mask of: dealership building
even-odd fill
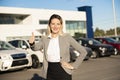
[[[85,6],[81,7],[78,7],[78,10],[74,11],[61,10],[45,9],[41,9],[25,8],[7,7],[0,7],[0,40],[4,40],[7,41],[13,39],[28,39],[31,35],[32,32],[34,32],[37,40],[41,35],[45,35],[46,34],[46,30],[48,26],[48,20],[52,14],[56,14],[60,15],[63,19],[63,27],[64,25],[63,31],[72,35],[73,36],[78,36],[78,35],[82,37],[92,38],[94,34],[93,33],[93,28],[92,13],[91,6]]]

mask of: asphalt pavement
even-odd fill
[[[120,80],[120,55],[116,55],[118,56],[104,57],[95,59],[91,59],[87,61],[83,61],[83,62],[79,68],[73,73],[73,80]],[[39,77],[40,72],[40,68],[38,69],[33,69],[21,70],[9,72],[5,72],[0,74],[0,80],[40,80],[40,75]]]

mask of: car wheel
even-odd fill
[[[85,61],[89,60],[89,57],[87,55],[84,60]]]
[[[93,51],[91,57],[92,58],[94,59],[98,57],[98,53],[95,51]]]
[[[89,52],[84,59],[84,61],[85,61],[89,60],[90,56],[89,55],[88,56]]]
[[[40,65],[38,58],[36,56],[32,56],[32,68],[38,68]]]

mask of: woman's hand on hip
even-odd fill
[[[70,69],[74,69],[74,67],[70,64],[67,62],[62,61],[61,63],[63,67]]]

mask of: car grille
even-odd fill
[[[109,51],[107,52],[114,52],[114,48],[109,47],[107,50]]]
[[[26,59],[22,60],[13,61],[12,66],[13,67],[14,66],[18,66],[28,64],[28,60]]]
[[[24,53],[18,53],[20,54],[15,54],[11,55],[13,59],[17,59],[26,58],[26,54]]]

